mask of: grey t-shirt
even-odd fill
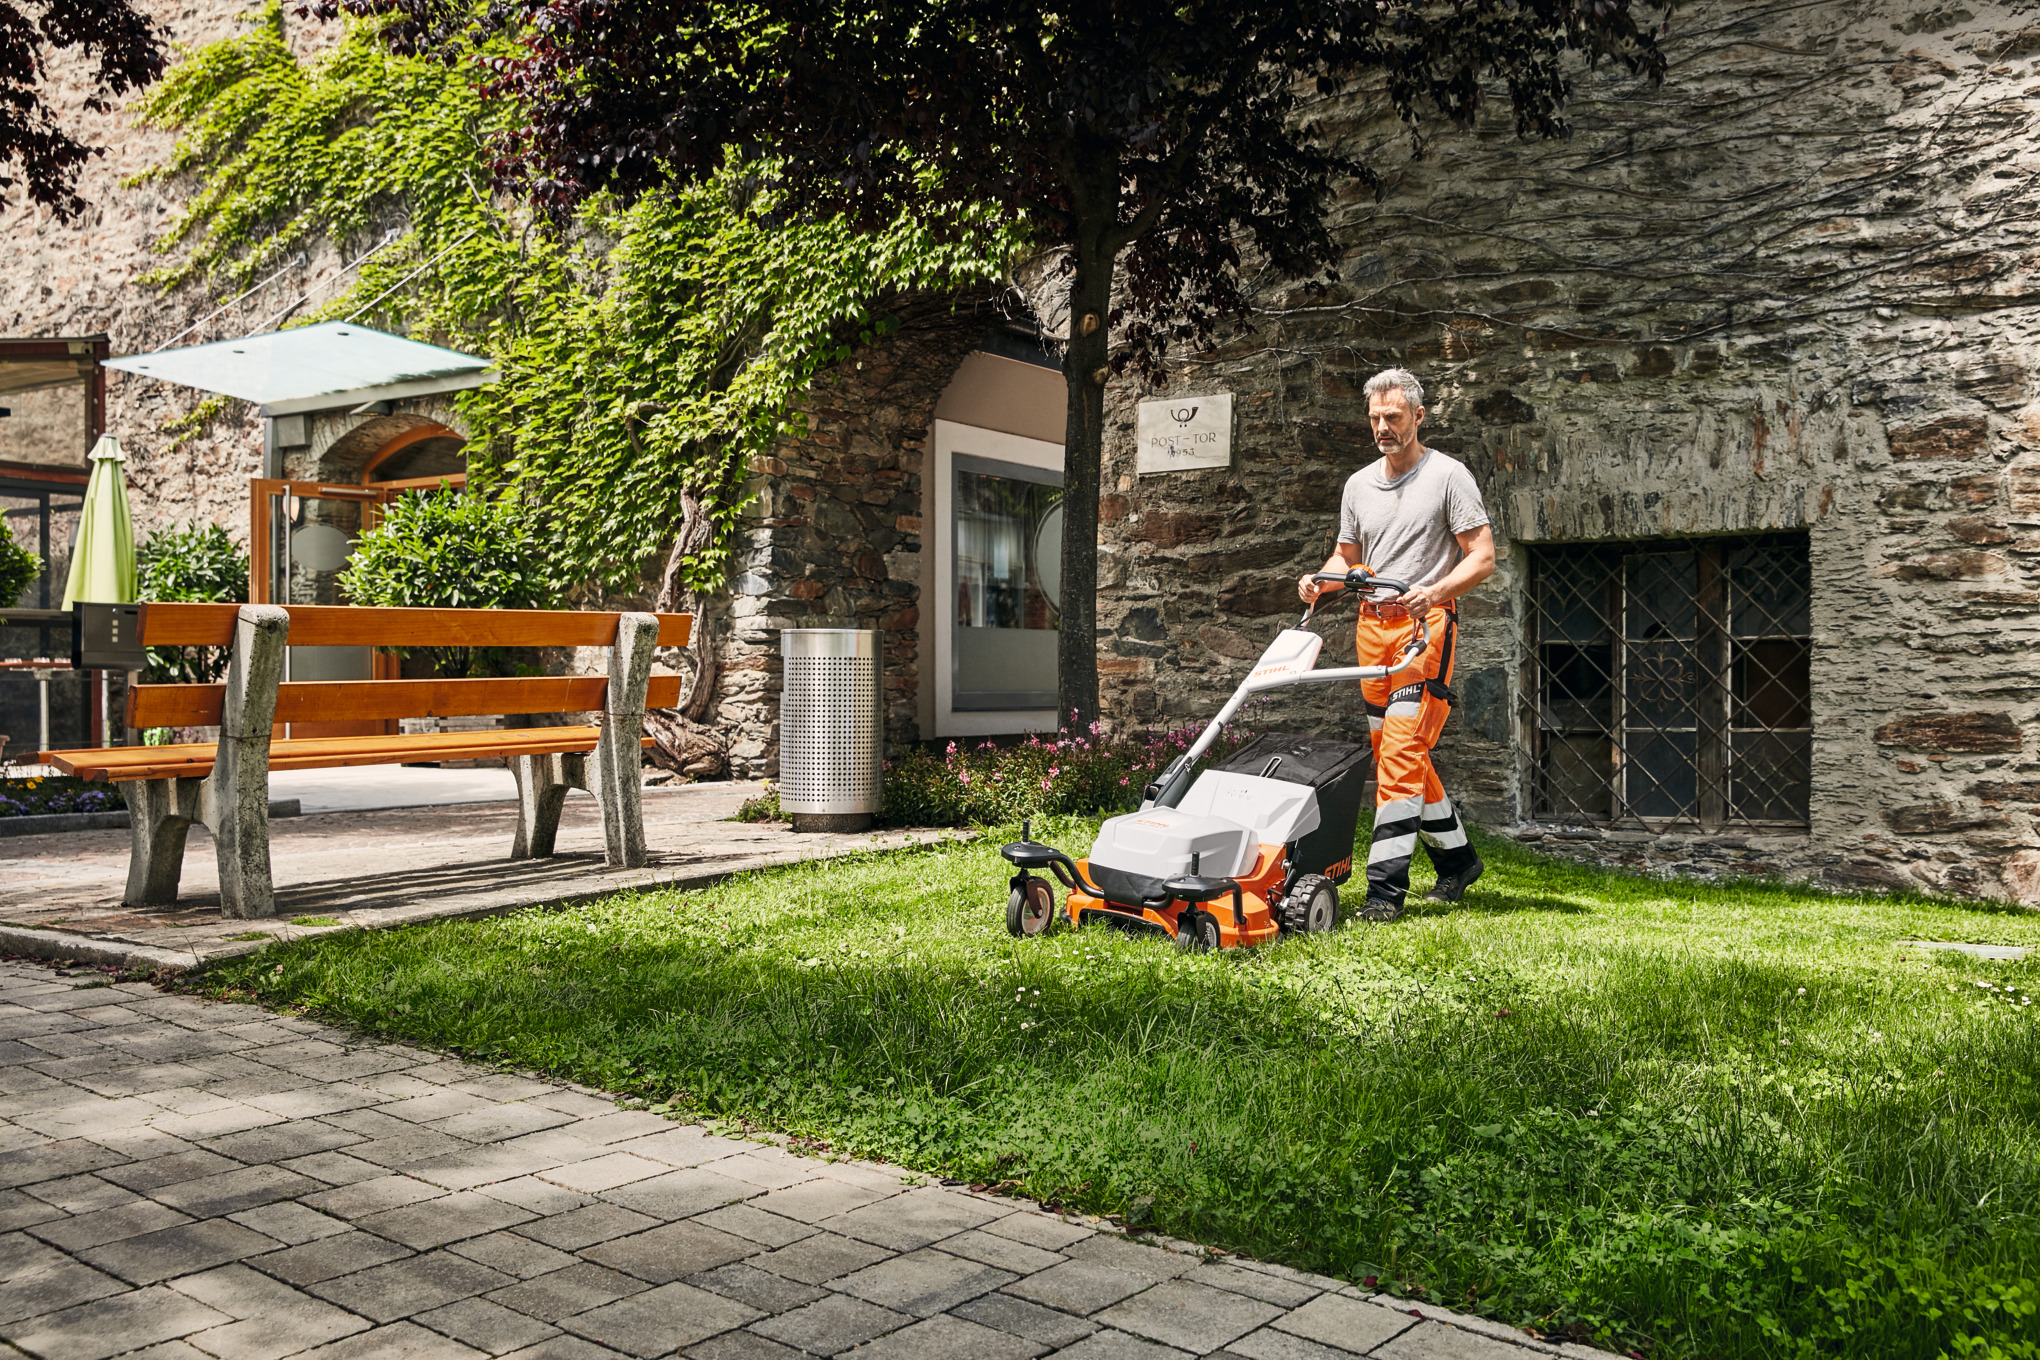
[[[1462,558],[1455,535],[1490,522],[1477,485],[1463,463],[1428,447],[1416,466],[1400,478],[1386,481],[1384,458],[1354,473],[1343,490],[1338,542],[1358,544],[1362,562],[1376,574],[1420,586],[1434,584],[1448,574]]]

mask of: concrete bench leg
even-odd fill
[[[508,761],[518,788],[518,817],[511,857],[513,861],[554,855],[556,839],[567,793],[572,788],[588,789],[588,756],[579,754],[515,755]]]
[[[286,609],[272,605],[243,605],[239,611],[214,769],[203,781],[199,812],[215,839],[223,915],[235,919],[272,917],[276,912],[268,838],[268,760],[275,706],[286,653],[289,619]]]
[[[647,690],[659,629],[657,616],[647,613],[623,613],[619,618],[617,638],[611,650],[607,693],[600,737],[594,753],[594,791],[601,806],[605,837],[605,863],[610,867],[637,868],[649,863],[642,818],[643,758],[642,741]]]
[[[176,902],[189,825],[200,818],[201,780],[192,778],[124,781],[118,785],[130,811],[131,849],[130,867],[124,901],[130,906],[163,906]]]

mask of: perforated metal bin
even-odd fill
[[[881,634],[872,630],[814,628],[785,630],[782,635],[784,686],[780,713],[779,800],[797,831],[856,831],[868,828],[881,808],[883,736]]]

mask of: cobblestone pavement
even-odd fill
[[[853,1354],[873,1360],[987,1360],[1054,1355],[1074,1360],[1334,1360],[1360,1354],[1409,1360],[1519,1360],[1531,1353],[1602,1354],[1539,1344],[1491,1323],[1421,1317],[1325,1277],[1148,1244],[1017,1201],[923,1182],[894,1166],[810,1158],[627,1109],[594,1092],[486,1069],[308,1021],[16,961],[0,963],[0,1338],[30,1356],[74,1360],[130,1355],[154,1360],[515,1356],[522,1360],[680,1356],[734,1360]]]

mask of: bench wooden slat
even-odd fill
[[[469,733],[420,734],[407,736],[316,738],[271,741],[270,771],[382,764],[397,764],[536,754],[585,753],[594,749],[600,730],[590,725]],[[204,777],[214,764],[214,746],[208,743],[147,747],[87,749],[38,753],[37,760],[83,778],[116,782],[177,777]],[[650,747],[654,739],[645,736],[640,744]]]
[[[279,685],[275,717],[277,723],[600,711],[604,706],[608,681],[602,676],[298,682]],[[226,693],[224,684],[164,684],[131,686],[128,690],[126,725],[136,728],[213,726],[220,722]],[[649,681],[647,708],[673,708],[680,703],[682,677],[656,674]]]
[[[614,644],[619,616],[616,612],[578,611],[422,609],[288,605],[291,622],[289,642],[294,646],[608,646]],[[231,644],[239,605],[158,602],[144,605],[141,618],[142,642],[154,646],[223,646]],[[690,614],[660,614],[659,646],[685,646],[692,631]]]

